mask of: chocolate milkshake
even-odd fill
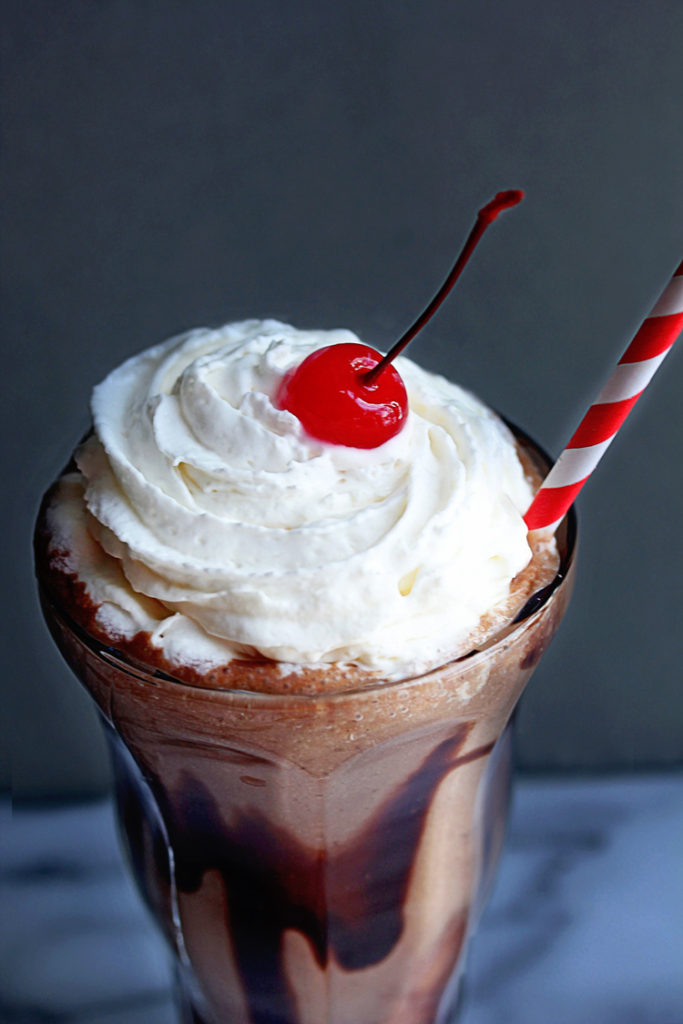
[[[525,684],[559,624],[571,587],[573,529],[566,522],[555,537],[528,534],[521,518],[544,472],[541,455],[472,396],[404,359],[397,360],[411,406],[401,433],[371,451],[314,441],[274,399],[280,381],[306,354],[330,343],[356,341],[348,332],[302,332],[273,321],[249,321],[173,339],[124,364],[96,389],[93,402],[94,431],[44,501],[36,534],[37,569],[47,621],[63,653],[100,708],[112,749],[125,842],[139,886],[176,955],[184,1019],[209,1024],[443,1024],[452,1019],[467,938],[474,927],[502,840],[509,767],[509,719]]]

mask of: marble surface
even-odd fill
[[[461,1024],[683,1024],[683,774],[596,780],[521,779],[517,781],[510,830],[497,881],[472,947]],[[175,1024],[168,957],[125,872],[118,849],[111,805],[104,802],[58,809],[14,811],[1,804],[0,863],[0,1021],[4,1024]]]

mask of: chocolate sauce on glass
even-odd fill
[[[296,930],[306,937],[320,968],[326,967],[331,954],[346,971],[360,970],[386,958],[401,937],[406,890],[427,813],[437,787],[448,771],[489,754],[492,743],[459,756],[471,726],[462,723],[453,735],[439,744],[407,781],[390,794],[356,836],[334,853],[305,846],[292,831],[276,827],[258,812],[235,814],[229,823],[222,818],[216,800],[200,779],[186,772],[172,793],[158,781],[152,782],[173,856],[176,887],[183,893],[197,892],[207,871],[218,871],[224,885],[227,909],[226,928],[230,934],[253,1024],[290,1024],[298,1019],[281,959],[282,939],[286,930]],[[119,805],[136,876],[144,881],[147,901],[158,909],[158,899],[150,893],[148,865],[144,865],[144,822],[136,812],[141,797],[122,781],[130,777],[118,753]],[[154,856],[161,891],[168,889],[167,858]]]

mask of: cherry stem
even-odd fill
[[[500,192],[479,211],[476,221],[453,267],[445,280],[426,308],[415,321],[374,367],[362,375],[362,381],[365,386],[373,384],[384,370],[403,350],[435,313],[450,292],[486,230],[502,211],[518,204],[524,197],[524,192],[520,190],[509,190]]]

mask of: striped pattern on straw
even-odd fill
[[[606,384],[589,409],[536,495],[524,517],[527,528],[531,530],[557,526],[608,447],[637,400],[683,329],[683,262],[631,342]]]

